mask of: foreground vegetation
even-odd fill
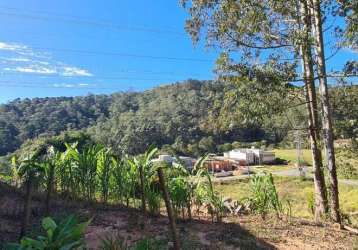
[[[153,161],[158,151],[155,147],[149,148],[145,154],[134,157],[117,157],[110,149],[97,145],[84,145],[80,147],[78,143],[66,144],[63,152],[52,145],[43,148],[38,148],[33,154],[12,159],[11,171],[2,176],[2,180],[17,188],[23,188],[25,192],[24,206],[21,213],[22,223],[20,235],[24,236],[28,235],[30,229],[34,196],[42,193],[40,202],[44,208],[44,214],[53,214],[56,199],[70,200],[92,204],[99,203],[138,209],[144,217],[149,216],[159,216],[165,202],[167,214],[173,223],[172,229],[176,230],[175,221],[182,220],[192,220],[197,218],[219,223],[230,215],[247,214],[258,215],[264,220],[274,217],[279,221],[289,222],[293,217],[312,218],[313,204],[313,183],[309,180],[302,180],[298,178],[288,178],[274,177],[269,174],[261,176],[254,176],[248,179],[228,184],[217,185],[213,183],[208,172],[203,166],[206,157],[199,159],[192,171],[188,171],[179,161],[172,166]],[[357,189],[340,185],[340,196],[345,223],[356,225],[356,218],[350,214],[358,210],[357,200],[358,196]],[[38,244],[25,237],[22,244]],[[163,170],[164,183],[159,173],[159,169]],[[46,224],[52,224],[55,231],[54,224],[48,218]],[[281,154],[289,154],[286,150]]]
[[[21,238],[27,234],[31,218],[32,202],[34,193],[45,193],[45,200],[46,214],[50,214],[52,198],[55,194],[59,194],[66,199],[83,200],[89,202],[95,202],[100,201],[104,203],[120,204],[127,207],[140,207],[143,214],[159,215],[162,201],[165,202],[169,218],[172,225],[174,244],[177,244],[176,236],[175,219],[179,217],[191,219],[194,205],[198,208],[205,206],[208,210],[213,220],[220,221],[224,212],[223,202],[220,196],[214,191],[210,176],[203,166],[204,158],[200,159],[195,166],[192,173],[188,172],[179,161],[174,167],[169,167],[163,162],[156,163],[152,161],[158,150],[152,146],[145,154],[134,157],[117,158],[110,149],[94,145],[77,150],[77,143],[69,144],[65,143],[66,149],[63,153],[57,150],[53,145],[49,145],[45,150],[39,149],[32,154],[19,159],[13,158],[11,171],[5,179],[15,187],[25,187],[25,196],[22,226],[20,234]]]
[[[283,177],[275,176],[275,183],[279,196],[284,200],[289,200],[291,205],[292,216],[297,217],[310,219],[314,218],[312,213],[314,204],[313,203],[313,180],[309,179],[303,180],[297,177]],[[353,216],[352,214],[356,214],[358,210],[358,190],[357,186],[351,186],[340,184],[339,188],[340,192],[340,202],[343,214],[347,216],[345,218],[349,220],[358,227],[358,220],[357,215]],[[219,183],[214,186],[216,190],[225,197],[231,197],[234,199],[241,200],[245,199],[250,191],[250,181],[246,179],[228,183]]]

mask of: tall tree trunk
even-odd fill
[[[49,175],[48,178],[47,186],[46,203],[46,215],[49,215],[50,213],[51,200],[53,189],[54,175],[55,165],[52,163],[50,163]]]
[[[175,250],[179,250],[180,249],[179,236],[176,228],[176,224],[174,215],[169,196],[167,188],[165,183],[165,179],[162,168],[159,167],[157,170],[158,175],[161,189],[162,189],[163,196],[165,203],[168,216],[172,233],[174,244],[174,248]]]
[[[319,134],[317,101],[314,80],[314,73],[310,39],[310,19],[309,10],[306,1],[300,2],[301,20],[303,26],[304,38],[301,46],[301,50],[303,66],[305,87],[305,91],[309,121],[308,121],[310,141],[312,154],[314,174],[315,200],[315,220],[318,221],[328,210],[325,180],[324,178],[321,151],[319,147],[319,141],[320,137]]]
[[[144,187],[145,183],[143,170],[143,166],[140,166],[139,171],[140,176],[141,194],[142,211],[145,216],[146,216],[146,208],[145,191],[145,185]]]
[[[322,117],[323,139],[325,145],[326,155],[327,167],[329,171],[330,189],[330,194],[331,216],[334,221],[341,224],[341,219],[339,211],[339,196],[337,175],[336,168],[334,144],[333,137],[334,139],[333,131],[330,105],[326,72],[325,58],[324,47],[324,39],[323,35],[322,28],[321,5],[320,0],[311,0],[311,10],[314,17],[313,28],[315,40],[315,49],[317,57],[317,66],[319,82],[319,90],[321,99],[322,111]]]
[[[31,214],[32,197],[33,189],[33,175],[30,175],[27,181],[26,182],[26,190],[24,207],[24,211],[21,229],[20,234],[20,239],[26,235],[28,226],[30,222]]]

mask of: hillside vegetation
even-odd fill
[[[234,104],[230,102],[231,95],[237,91],[235,85],[225,84],[218,82],[189,80],[185,82],[164,86],[141,92],[119,93],[108,95],[90,95],[82,97],[65,97],[51,98],[17,99],[6,104],[0,105],[0,154],[4,155],[17,149],[27,140],[36,138],[53,136],[69,130],[81,130],[89,134],[92,138],[101,143],[112,147],[117,154],[125,153],[134,154],[142,153],[151,143],[165,150],[183,154],[198,156],[207,152],[221,152],[235,147],[246,146],[258,146],[271,144],[285,146],[292,146],[292,135],[287,136],[293,125],[305,125],[299,115],[305,115],[302,110],[303,106],[293,109],[288,109],[284,107],[273,115],[264,115],[252,114],[253,120],[247,119],[254,106],[247,112],[247,100],[239,99]],[[355,102],[358,96],[358,87],[337,87],[332,90],[332,96],[337,137],[350,139],[356,137],[356,125],[358,121]],[[351,105],[352,109],[345,109],[346,105]],[[270,102],[276,101],[274,96]],[[246,145],[246,142],[256,143]]]

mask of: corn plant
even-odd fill
[[[99,183],[101,193],[101,197],[103,202],[107,202],[109,193],[110,185],[110,180],[112,173],[113,166],[113,162],[111,154],[109,150],[104,148],[97,153],[97,167]]]
[[[146,190],[146,196],[148,203],[148,209],[150,214],[154,215],[158,215],[160,212],[161,199],[161,195],[160,192],[156,186],[148,186]]]
[[[97,182],[97,155],[100,150],[99,146],[93,146],[83,149],[81,153],[75,147],[71,146],[66,152],[67,167],[68,172],[68,176],[66,176],[66,180],[70,182],[71,188],[76,193],[80,194],[81,197],[89,201],[93,201],[95,198]]]
[[[191,196],[191,192],[189,184],[187,178],[181,176],[177,176],[179,177],[171,178],[168,182],[169,190],[169,194],[171,199],[174,211],[177,217],[180,211],[182,211],[183,217],[184,219],[184,209],[188,208],[188,203],[190,203]]]
[[[80,191],[83,197],[89,201],[95,200],[96,189],[97,185],[97,156],[100,149],[96,146],[92,146],[85,149],[80,153],[78,154],[77,161],[76,175],[79,183]]]
[[[73,197],[78,197],[78,190],[77,192],[78,187],[75,172],[77,165],[76,161],[73,159],[76,159],[78,154],[77,147],[77,143],[69,144],[65,143],[66,150],[58,159],[58,166],[56,169],[56,175],[58,179],[58,184],[62,194]]]
[[[259,214],[264,218],[268,213],[272,211],[276,213],[278,218],[283,211],[283,207],[278,195],[274,182],[272,174],[266,174],[262,176],[254,176],[251,182],[251,197],[248,198],[250,205],[253,210]]]
[[[134,204],[135,194],[135,189],[137,181],[138,172],[136,166],[129,164],[128,160],[121,160],[113,158],[112,160],[113,162],[113,182],[112,189],[114,193],[114,197],[118,200],[123,204],[125,202],[126,206],[129,207],[130,199],[132,198]]]

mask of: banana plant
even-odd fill
[[[19,176],[20,176],[25,184],[26,188],[25,200],[24,207],[24,215],[21,228],[20,237],[25,236],[30,221],[32,200],[33,190],[34,186],[34,182],[40,179],[44,172],[43,165],[38,161],[38,157],[36,153],[32,155],[27,157],[23,160],[20,163],[18,171]]]
[[[208,170],[204,165],[209,155],[205,155],[204,157],[200,158],[193,168],[193,172],[194,176],[192,178],[193,183],[195,187],[195,191],[196,201],[198,207],[205,203],[207,206],[208,210],[212,217],[212,221],[214,218],[216,216],[217,221],[220,221],[224,211],[224,207],[222,199],[217,192],[215,192],[213,184],[211,178],[211,176]]]
[[[134,159],[128,159],[128,163],[133,167],[137,168],[139,173],[140,184],[141,202],[142,211],[145,216],[146,212],[146,195],[145,195],[148,183],[145,181],[147,176],[148,177],[153,174],[153,170],[151,168],[152,164],[153,166],[152,160],[158,151],[157,147],[151,146],[144,154],[144,155],[137,157],[132,158]]]
[[[46,183],[46,199],[45,203],[46,215],[49,215],[50,211],[50,206],[52,195],[52,193],[57,190],[53,190],[56,177],[56,170],[60,168],[63,164],[63,160],[62,153],[55,150],[54,146],[50,146],[47,150],[47,154],[45,160],[43,164],[44,168],[44,179]]]
[[[17,166],[17,160],[18,162],[16,155],[15,155],[11,157],[11,174],[13,182],[12,184],[16,187],[18,187],[20,185],[21,177],[19,173],[19,170]]]

